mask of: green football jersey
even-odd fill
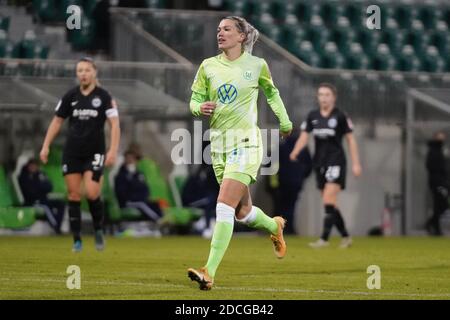
[[[200,106],[206,101],[216,102],[216,108],[210,119],[211,152],[229,152],[238,148],[250,146],[261,146],[261,135],[257,123],[257,101],[259,88],[262,89],[270,106],[280,122],[280,129],[283,133],[292,129],[292,123],[289,119],[284,105],[280,97],[278,89],[274,86],[268,66],[265,60],[245,52],[237,59],[231,62],[222,54],[204,60],[200,66],[191,88],[193,92],[190,104],[191,112],[196,116],[201,115]]]

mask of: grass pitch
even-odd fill
[[[338,249],[339,238],[332,238],[330,247],[322,249],[311,249],[307,245],[311,238],[287,237],[288,253],[284,259],[277,260],[272,251],[272,245],[268,237],[235,236],[217,273],[213,290],[208,292],[200,291],[197,284],[187,277],[187,267],[201,267],[206,261],[209,250],[209,241],[198,237],[168,237],[159,239],[149,238],[106,238],[106,250],[102,252],[95,251],[92,237],[84,237],[83,252],[71,253],[71,237],[0,237],[0,299],[211,299],[388,299],[450,299],[450,240],[446,238],[355,238],[353,247],[349,249]],[[69,265],[78,265],[81,270],[81,290],[69,290],[66,286],[67,276],[66,271]],[[369,276],[367,269],[372,264],[381,268],[381,289],[368,289],[366,284]]]

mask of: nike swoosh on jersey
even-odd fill
[[[74,106],[79,102],[77,101],[75,101],[70,103],[72,104],[70,105]]]

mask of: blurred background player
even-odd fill
[[[102,226],[104,214],[103,204],[100,198],[103,170],[104,166],[111,166],[116,160],[120,137],[120,130],[117,106],[115,102],[107,91],[99,86],[97,79],[97,67],[91,58],[83,58],[76,64],[76,74],[80,85],[67,92],[59,102],[56,108],[54,117],[49,126],[40,154],[41,161],[47,164],[50,145],[59,132],[65,119],[69,117],[69,125],[66,142],[63,153],[62,168],[68,192],[70,225],[74,240],[73,251],[78,252],[82,250],[81,229],[81,212],[80,208],[81,194],[81,184],[84,182],[89,208],[92,215],[95,233],[95,245],[97,250],[104,250],[104,242]],[[107,119],[111,129],[111,145],[105,158],[105,143],[104,124]]]
[[[290,161],[290,154],[294,148],[294,147],[299,136],[299,129],[294,129],[291,135],[280,142],[279,151],[278,189],[278,193],[274,211],[284,216],[288,222],[284,230],[285,234],[295,234],[294,225],[295,227],[295,208],[300,198],[300,194],[305,180],[310,174],[312,170],[312,159],[308,147],[305,147],[299,154],[297,158],[298,161]]]
[[[445,133],[439,131],[434,134],[432,139],[428,143],[428,150],[426,160],[426,166],[428,173],[428,183],[432,193],[433,209],[433,214],[426,224],[426,228],[429,234],[438,236],[442,235],[440,224],[440,217],[445,211],[449,209],[448,196],[449,198],[448,176],[443,148],[446,137]]]
[[[128,150],[125,154],[125,162],[121,167],[115,179],[115,191],[120,208],[131,207],[138,209],[145,218],[156,223],[162,216],[162,212],[158,204],[158,203],[150,201],[150,190],[145,180],[145,176],[137,170],[138,156],[134,151]]]
[[[335,107],[337,95],[337,90],[332,84],[326,83],[319,84],[317,95],[319,106],[319,110],[314,110],[309,113],[306,120],[301,125],[302,132],[290,156],[292,161],[296,161],[297,157],[300,152],[308,143],[309,134],[312,132],[315,139],[315,154],[313,159],[315,168],[318,188],[321,192],[325,212],[325,216],[322,237],[309,245],[317,248],[330,245],[328,241],[333,226],[335,225],[343,238],[340,247],[345,248],[351,246],[352,242],[351,238],[347,230],[342,216],[337,206],[337,197],[340,191],[345,189],[346,175],[346,160],[345,153],[342,146],[342,138],[344,135],[347,140],[352,161],[352,168],[353,174],[357,177],[361,175],[361,169],[358,152],[357,144],[352,132],[353,128],[351,121],[345,114]]]
[[[41,207],[44,211],[50,225],[57,234],[61,234],[61,224],[64,216],[65,206],[64,201],[56,199],[49,199],[48,194],[52,191],[53,187],[51,182],[42,170],[40,170],[38,160],[34,159],[30,159],[27,164],[23,167],[18,179],[21,191],[24,198],[24,206],[34,206]]]
[[[203,161],[201,165],[196,166],[189,175],[183,188],[181,196],[183,206],[198,208],[204,210],[204,217],[195,223],[196,231],[200,231],[205,238],[211,238],[214,224],[215,212],[217,200],[219,193],[219,185],[217,182],[214,171],[211,165]],[[209,145],[209,141],[203,143],[203,153],[205,156],[205,151]]]
[[[209,257],[206,265],[198,270],[192,268],[188,269],[189,278],[198,282],[202,291],[211,289],[217,269],[226,251],[233,233],[234,219],[251,227],[267,231],[271,236],[276,256],[281,259],[286,253],[286,245],[282,235],[285,221],[282,217],[269,217],[260,209],[253,206],[248,185],[255,182],[262,159],[262,139],[257,123],[257,100],[259,86],[263,90],[269,104],[279,120],[281,133],[288,136],[292,129],[292,125],[278,91],[274,85],[266,61],[251,55],[253,46],[258,37],[259,32],[242,17],[233,16],[222,19],[217,29],[218,48],[223,53],[203,61],[194,79],[190,108],[194,116],[206,115],[210,117],[211,159],[220,189],[216,209],[216,223],[214,229]]]

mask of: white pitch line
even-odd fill
[[[340,294],[362,296],[391,296],[414,297],[444,298],[445,297],[450,298],[450,293],[426,293],[422,294],[406,293],[385,292],[381,291],[364,292],[358,291],[334,290],[321,290],[299,289],[295,288],[291,289],[265,288],[254,288],[232,287],[215,286],[215,290],[233,291],[252,292],[264,292],[287,293],[292,293],[319,294],[323,293],[330,294]],[[152,288],[173,288],[171,289],[192,288],[188,285],[164,284],[152,284],[139,282],[105,281],[86,281],[86,279],[83,284],[115,286],[140,286]],[[45,282],[64,283],[64,280],[58,279],[22,279],[0,278],[0,281],[12,281],[35,282]]]

